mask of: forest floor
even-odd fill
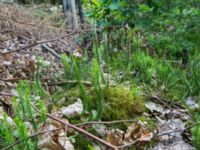
[[[164,149],[175,150],[189,150],[194,149],[191,145],[191,136],[190,129],[195,125],[187,122],[193,119],[186,108],[180,104],[172,102],[164,98],[157,93],[150,95],[141,94],[132,96],[130,89],[130,84],[128,80],[121,84],[117,84],[116,78],[111,76],[112,81],[110,90],[103,90],[104,95],[106,95],[107,101],[114,103],[112,109],[119,112],[112,112],[108,111],[102,115],[105,115],[101,121],[87,121],[84,116],[79,115],[83,110],[83,105],[76,88],[74,88],[66,94],[64,85],[69,84],[78,84],[76,79],[71,80],[67,80],[62,76],[64,71],[61,59],[61,54],[73,55],[79,59],[83,58],[83,48],[89,46],[90,42],[84,44],[80,42],[83,34],[93,30],[89,28],[81,30],[67,30],[63,19],[64,17],[60,11],[53,12],[49,9],[53,7],[45,6],[24,7],[16,5],[0,5],[0,120],[5,111],[12,120],[14,115],[13,104],[13,97],[18,95],[18,83],[22,80],[26,80],[32,85],[35,80],[35,73],[37,69],[36,65],[40,62],[43,66],[39,73],[40,81],[47,92],[53,94],[45,99],[45,104],[50,107],[49,111],[50,115],[54,115],[59,120],[63,120],[68,124],[67,120],[84,131],[77,130],[68,126],[69,129],[58,132],[51,132],[49,141],[45,141],[48,134],[44,133],[38,136],[38,147],[42,149],[47,145],[52,149],[60,149],[60,147],[67,150],[76,149],[110,149],[109,148],[124,149],[149,149],[147,148],[158,150]],[[48,118],[46,121],[51,125],[43,124],[41,131],[56,129],[62,125],[55,125],[56,120],[50,122]],[[88,90],[89,94],[94,98],[94,94],[91,87],[91,82],[84,81],[85,86]],[[63,138],[59,136],[67,131],[68,138]],[[192,100],[188,100],[194,105],[196,105]],[[35,132],[29,131],[31,136]],[[92,135],[86,135],[90,131]],[[73,100],[66,102],[66,99]],[[62,123],[58,120],[57,124]]]

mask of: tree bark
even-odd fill
[[[72,24],[73,24],[72,28],[74,29],[78,29],[78,22],[76,9],[75,0],[71,0],[72,16]]]

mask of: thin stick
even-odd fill
[[[137,143],[138,141],[138,139],[137,139],[132,142],[131,143],[120,146],[116,147],[119,149],[122,149],[127,148]]]
[[[172,133],[179,132],[183,132],[194,127],[199,125],[200,123],[199,122],[194,124],[193,125],[189,126],[184,129],[177,129],[164,132],[160,133],[156,135],[155,136],[155,137],[158,136],[168,135]]]
[[[0,95],[7,96],[12,96],[10,97],[15,96],[17,95],[15,95],[10,93],[0,92]]]
[[[152,95],[151,97],[152,99],[156,99],[157,100],[161,103],[166,107],[170,109],[172,108],[164,101],[159,97],[156,95]]]
[[[76,126],[86,125],[93,124],[107,124],[107,125],[119,123],[130,122],[134,122],[137,120],[116,120],[114,121],[93,121],[87,122],[76,124]]]
[[[110,148],[114,150],[118,150],[118,147],[115,146],[107,142],[102,139],[101,139],[98,137],[78,127],[72,124],[68,123],[67,123],[56,117],[50,114],[47,114],[48,117],[64,125],[77,131],[97,141],[105,146]]]
[[[60,59],[61,59],[61,56],[53,49],[49,47],[45,44],[42,44],[43,47],[56,57]]]
[[[1,55],[5,55],[8,54],[20,51],[20,50],[32,47],[36,45],[38,45],[50,42],[56,41],[64,38],[70,35],[72,35],[76,33],[77,32],[73,32],[73,33],[61,36],[61,37],[56,38],[48,40],[42,41],[38,41],[40,42],[35,41],[35,42],[23,47],[19,48],[15,50],[10,51],[2,53],[1,54]]]
[[[62,80],[64,81],[52,82],[46,84],[49,86],[62,86],[68,84],[76,84],[79,82],[76,80]],[[6,79],[0,79],[0,81],[7,82],[17,82],[21,80],[28,80],[30,82],[34,82],[34,80],[32,80],[24,78],[15,78],[11,79],[13,78],[9,79],[10,78]],[[91,86],[92,83],[88,81],[81,81],[81,83],[87,86]],[[41,79],[43,85],[44,84],[46,83],[43,83],[47,80],[53,80],[50,78],[43,78],[45,79]]]

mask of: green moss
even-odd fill
[[[103,111],[102,121],[103,120],[112,120],[129,119],[133,119],[139,115],[141,115],[146,109],[144,105],[144,98],[138,95],[139,94],[133,95],[127,88],[123,86],[118,87],[102,88],[102,92],[105,100]],[[80,91],[76,88],[74,88],[69,90],[64,94],[61,95],[65,95],[65,102],[61,106],[65,105],[66,106],[74,102],[78,97],[82,98],[81,97]],[[87,89],[87,94],[89,103],[89,107],[90,113],[92,110],[96,110],[98,109],[97,96],[93,88],[89,88],[91,89]],[[57,96],[60,98],[62,97]]]
[[[102,120],[113,120],[124,119],[133,118],[138,115],[140,115],[145,111],[144,100],[144,99],[138,96],[134,96],[128,89],[122,86],[120,87],[112,87],[108,89],[104,89],[103,91],[105,100],[105,106]]]
[[[66,96],[67,94],[66,101],[68,104],[70,101],[70,103],[74,102],[77,98],[81,98],[80,92],[78,88],[73,88],[71,89],[66,92],[67,93]]]

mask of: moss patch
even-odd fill
[[[118,87],[112,87],[108,89],[104,89],[103,91],[105,100],[105,106],[102,120],[112,120],[125,119],[129,119],[133,118],[138,115],[141,115],[146,109],[144,105],[144,100],[143,98],[138,96],[134,96],[128,89],[122,86]]]
[[[105,103],[104,104],[102,120],[112,120],[129,119],[133,119],[138,116],[142,114],[146,109],[144,103],[145,102],[144,98],[138,95],[139,94],[135,95],[125,87],[124,86],[120,86],[118,87],[102,88],[102,92],[104,96]],[[69,103],[73,103],[78,97],[82,98],[81,94],[77,88],[72,88],[74,89],[69,90],[64,94],[66,98],[64,104],[61,105],[66,107]],[[89,103],[89,109],[90,111],[95,110],[97,110],[98,106],[97,101],[97,96],[93,88],[89,88],[91,89],[87,89],[87,96]]]

